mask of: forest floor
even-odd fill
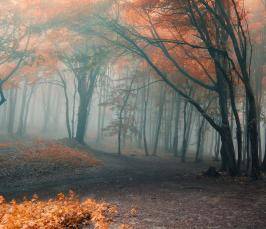
[[[23,142],[0,143],[0,195],[5,196],[9,201],[13,198],[20,201],[25,196],[29,197],[36,193],[43,200],[53,197],[60,192],[67,193],[70,189],[77,193],[81,199],[89,197],[98,200],[102,200],[117,206],[118,212],[113,219],[112,228],[119,228],[118,225],[125,224],[137,229],[162,228],[266,228],[266,179],[254,182],[245,177],[233,179],[224,175],[218,178],[209,178],[202,175],[202,171],[207,170],[211,163],[215,166],[215,162],[198,163],[190,162],[182,163],[176,158],[171,158],[135,156],[120,156],[110,153],[106,153],[86,147],[80,147],[70,150],[64,142],[48,142],[23,140]],[[28,147],[32,148],[29,153]]]

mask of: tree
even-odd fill
[[[188,0],[175,3],[168,1],[149,3],[128,3],[122,6],[126,10],[125,17],[119,20],[110,18],[98,17],[101,24],[110,32],[114,32],[120,40],[107,38],[112,43],[143,58],[164,81],[172,88],[196,108],[209,123],[214,128],[220,133],[222,144],[221,152],[225,164],[231,175],[235,175],[239,173],[236,160],[232,134],[230,130],[228,102],[230,102],[237,128],[238,158],[241,162],[242,148],[242,129],[236,103],[235,92],[235,87],[244,87],[248,105],[247,113],[249,140],[251,146],[252,164],[252,170],[251,174],[255,179],[259,177],[257,114],[254,93],[251,86],[249,70],[249,40],[245,18],[235,0],[231,0],[228,4],[220,0],[212,1],[199,0],[201,1]],[[168,73],[154,57],[152,48],[156,49],[162,55],[160,60],[172,65],[180,73],[178,77],[186,79],[208,91],[218,94],[221,119],[222,123],[217,123],[202,107],[196,99],[190,96],[178,85],[173,80]],[[127,11],[134,15],[137,20],[127,20]],[[196,72],[188,68],[188,60],[195,65]],[[178,56],[181,51],[188,59],[187,61]],[[139,22],[145,25],[139,27]],[[195,35],[192,39],[190,35]],[[184,29],[183,33],[179,32]]]
[[[19,23],[16,17],[15,12],[11,11],[5,14],[6,18],[1,18],[0,23],[1,27],[0,34],[0,67],[3,73],[0,80],[0,107],[6,100],[3,89],[5,84],[12,78],[24,62],[25,58],[28,56],[27,51],[30,39],[30,31],[29,27]]]
[[[79,103],[77,125],[76,134],[76,138],[78,142],[84,144],[84,139],[86,131],[86,127],[89,113],[89,108],[92,98],[97,79],[100,75],[104,73],[106,64],[107,52],[109,51],[102,46],[98,46],[98,48],[95,44],[90,46],[86,45],[81,45],[80,47],[76,47],[72,54],[59,54],[61,59],[66,66],[70,69],[77,80],[77,89],[79,96]]]

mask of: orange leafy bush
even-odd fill
[[[50,161],[56,163],[61,163],[73,165],[79,165],[81,164],[87,166],[94,166],[99,164],[100,162],[94,158],[86,152],[81,150],[77,150],[63,145],[58,143],[43,143],[29,148],[23,149],[23,153],[25,160],[30,161],[37,161],[35,160],[44,161]]]
[[[79,200],[71,190],[68,196],[66,196],[60,192],[55,199],[51,199],[47,201],[39,200],[36,195],[30,200],[25,200],[21,203],[16,203],[14,200],[9,203],[5,202],[4,198],[0,195],[0,228],[9,229],[15,229],[19,228],[28,229],[37,229],[41,228],[45,229],[76,228],[81,228],[79,227],[93,224],[95,228],[103,229],[109,226],[112,217],[117,211],[116,207],[103,202],[98,204],[95,200],[89,199],[82,201]]]
[[[27,142],[18,141],[8,142],[4,142],[0,143],[0,149],[3,150],[11,148],[16,150],[15,156],[17,160],[20,159],[19,161],[23,160],[23,162],[37,162],[35,161],[50,163],[50,162],[54,163],[67,165],[72,166],[95,166],[100,164],[101,162],[88,153],[86,150],[76,149],[66,146],[55,141],[37,140],[39,141]],[[2,154],[4,155],[0,155],[0,159],[4,160],[10,157],[10,155]],[[16,162],[13,160],[14,164]]]

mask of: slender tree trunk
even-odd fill
[[[157,153],[157,150],[158,146],[159,138],[161,127],[163,113],[165,98],[165,90],[162,86],[160,96],[160,100],[158,116],[156,130],[155,135],[155,139],[153,151],[153,152],[154,157]]]
[[[265,145],[264,150],[264,158],[262,163],[261,170],[264,172],[266,172],[266,127],[264,133],[265,137],[264,135],[265,140],[263,141],[265,141],[264,144]]]
[[[149,156],[149,151],[147,142],[146,129],[147,112],[149,97],[149,90],[150,92],[149,86],[144,92],[146,92],[146,96],[145,93],[144,94],[145,98],[144,99],[144,112],[143,119],[144,117],[143,124],[143,139],[144,143],[145,155],[148,156]]]
[[[21,106],[20,115],[18,128],[17,133],[20,136],[24,135],[23,134],[24,118],[25,114],[25,110],[26,106],[25,107],[27,96],[27,83],[25,80],[24,84],[22,96]]]
[[[23,129],[22,131],[25,136],[27,129],[28,117],[30,104],[32,97],[33,94],[35,89],[35,85],[32,85],[30,93],[26,102],[25,114],[23,124]]]
[[[181,161],[184,162],[186,161],[186,158],[188,147],[189,142],[190,138],[192,122],[193,110],[191,105],[186,101],[185,100],[184,109],[184,125],[183,140],[181,153]]]
[[[61,94],[61,90],[58,90],[54,91],[54,93],[56,97],[56,99],[54,101],[53,118],[51,123],[52,125],[52,129],[50,129],[56,133],[58,132],[59,128],[60,120],[60,116],[62,107],[61,104],[62,104],[61,102],[62,98]]]
[[[65,109],[66,125],[68,134],[68,138],[71,139],[72,137],[71,127],[70,122],[70,118],[69,103],[69,99],[67,89],[66,83],[64,83],[63,90],[64,88],[65,102]]]
[[[175,119],[174,136],[173,144],[172,149],[173,154],[176,158],[178,155],[178,143],[179,135],[178,137],[179,131],[179,123],[180,111],[180,107],[181,101],[180,94],[179,96],[176,92],[176,100],[175,107],[176,105]]]
[[[8,108],[7,104],[3,104],[2,106],[3,110],[1,120],[1,125],[2,129],[6,131],[7,129],[7,122],[8,112]]]
[[[71,128],[71,138],[74,138],[75,134],[75,120],[76,104],[77,88],[76,78],[74,78],[74,87],[73,102],[72,113]]]
[[[58,71],[58,75],[60,78],[63,88],[65,100],[65,116],[66,126],[68,134],[68,138],[71,139],[72,137],[71,127],[70,122],[70,117],[69,100],[67,88],[67,84],[66,81],[64,77],[61,73],[61,72]]]
[[[13,135],[14,131],[15,116],[16,112],[17,96],[18,91],[16,87],[15,89],[10,89],[10,99],[9,112],[8,129],[8,134]]]
[[[46,133],[48,129],[48,127],[50,123],[51,106],[51,100],[53,96],[52,95],[52,86],[50,83],[48,86],[48,90],[47,95],[45,92],[43,95],[44,102],[45,103],[45,99],[47,99],[45,104],[44,104],[45,108],[44,118],[42,132]]]
[[[121,155],[122,154],[121,147],[121,140],[123,124],[123,114],[125,109],[127,105],[128,100],[130,95],[132,86],[134,81],[134,79],[133,79],[130,84],[129,89],[123,100],[123,103],[119,113],[119,120],[118,137],[118,155]],[[124,137],[124,142],[126,137],[125,134],[127,132],[123,131]]]
[[[199,162],[202,161],[202,151],[204,142],[204,138],[205,130],[204,132],[205,125],[204,127],[205,123],[205,119],[203,117],[201,121],[201,123],[200,121],[198,132],[197,149],[196,153],[195,162]]]
[[[166,110],[165,122],[166,120],[165,129],[166,132],[165,137],[165,148],[166,152],[172,152],[172,141],[171,143],[172,135],[172,129],[173,117],[175,101],[175,95],[171,94],[171,99],[170,108],[169,106]],[[168,115],[166,114],[169,113]]]
[[[103,97],[102,99],[103,95],[103,83],[101,80],[100,88],[99,99],[98,110],[97,125],[97,135],[96,142],[99,143],[100,143],[101,139],[101,127],[102,115],[103,115],[102,111],[103,105],[102,107]]]
[[[219,161],[220,146],[221,144],[220,136],[218,132],[216,132],[216,138],[215,136],[216,140],[215,151],[215,155],[214,159],[215,161]]]

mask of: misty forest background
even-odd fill
[[[143,179],[146,173],[154,174],[153,181],[172,176],[177,170],[184,174],[194,172],[189,177],[191,184],[199,184],[193,179],[200,173],[211,177],[230,176],[247,182],[251,180],[263,180],[266,169],[265,66],[265,0],[207,0],[155,1],[143,0],[129,1],[73,0],[47,1],[7,1],[0,2],[0,126],[2,165],[0,175],[4,180],[3,193],[12,196],[21,196],[19,189],[19,177],[27,177],[27,171],[33,171],[30,176],[37,176],[37,170],[45,166],[41,161],[45,157],[51,157],[44,174],[60,174],[60,167],[65,174],[72,174],[63,161],[58,167],[50,168],[55,154],[60,155],[60,160],[73,161],[77,159],[97,167],[98,160],[110,169],[102,175],[115,180],[110,173],[120,166],[126,166],[117,172],[133,179]],[[88,176],[91,171],[76,168],[75,172]],[[13,159],[19,161],[12,171],[7,166]],[[181,229],[192,225],[180,221]],[[22,162],[17,159],[20,151],[24,152]],[[85,151],[91,153],[95,159],[84,156]],[[18,168],[25,164],[25,171],[18,172]],[[12,182],[18,182],[16,186],[11,186]],[[45,151],[45,156],[37,158]]]
[[[257,177],[261,166],[265,170],[265,140],[264,103],[265,26],[261,20],[263,1],[253,4],[245,1],[246,12],[240,12],[240,2],[216,3],[185,1],[167,8],[168,2],[162,3],[139,2],[110,6],[108,2],[94,2],[83,1],[71,11],[67,3],[53,3],[17,4],[7,3],[3,8],[6,14],[2,19],[2,38],[1,51],[2,82],[1,131],[5,134],[21,136],[42,136],[48,138],[74,138],[81,143],[90,143],[100,148],[121,153],[125,150],[142,151],[145,156],[163,154],[178,156],[184,161],[188,157],[200,162],[204,157],[219,160],[222,156],[222,170],[228,170],[233,176],[244,169],[247,173],[252,169],[252,176]],[[198,9],[211,19],[209,23]],[[25,15],[17,13],[20,9],[25,9]],[[180,11],[180,15],[174,15],[175,11]],[[162,8],[157,11],[156,4]],[[159,14],[166,7],[165,13]],[[87,8],[81,9],[83,3]],[[133,18],[139,14],[141,18]],[[119,19],[119,9],[122,13]]]

